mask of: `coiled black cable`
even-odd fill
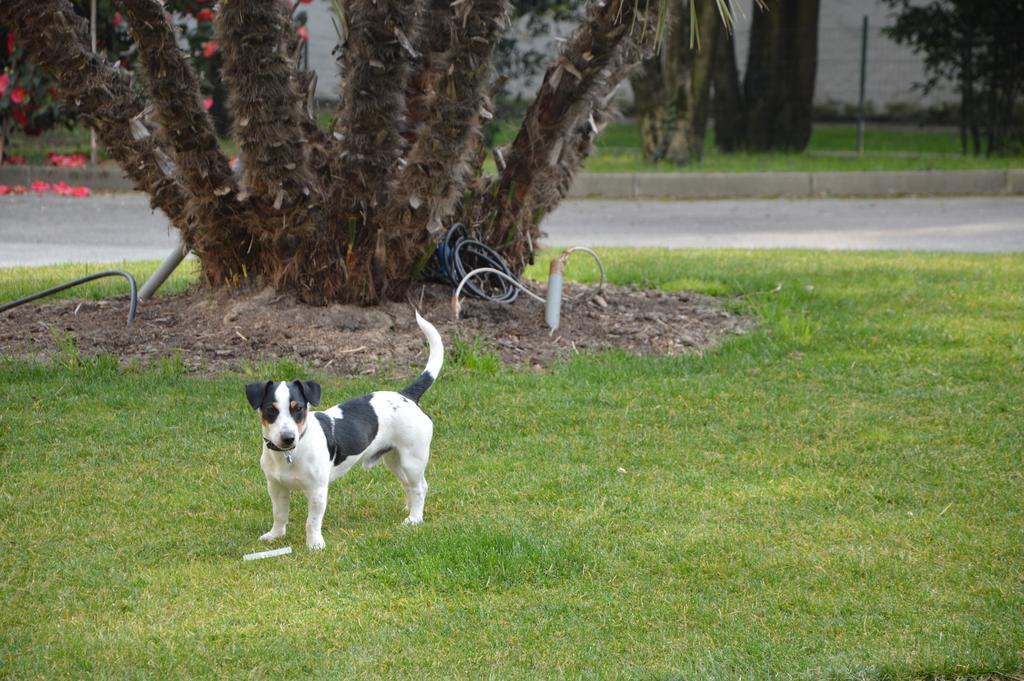
[[[127,279],[130,287],[130,303],[129,307],[127,325],[131,325],[135,319],[138,301],[137,285],[133,276],[128,272],[117,270],[110,270],[86,276],[58,286],[0,305],[0,313],[29,302],[64,290],[75,286],[108,276],[121,276]]]
[[[451,227],[422,271],[422,277],[429,281],[451,285],[454,290],[470,271],[483,267],[489,267],[504,273],[513,279],[517,279],[505,262],[496,251],[480,241],[470,238],[464,224],[457,223]],[[481,273],[465,283],[464,290],[469,296],[498,303],[509,304],[515,301],[520,290],[501,277],[487,273]]]

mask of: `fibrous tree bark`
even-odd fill
[[[490,116],[493,50],[508,22],[506,0],[347,0],[344,4],[341,95],[332,130],[320,130],[313,93],[317,76],[297,70],[298,45],[289,18],[293,6],[284,0],[220,0],[215,23],[240,167],[233,172],[200,100],[198,82],[177,46],[174,31],[159,0],[114,0],[129,24],[140,55],[140,71],[135,77],[89,52],[85,21],[75,15],[68,0],[4,0],[0,5],[0,24],[15,29],[35,58],[57,81],[64,102],[77,108],[127,174],[180,231],[184,242],[200,259],[204,281],[211,285],[240,285],[254,280],[271,284],[308,302],[375,302],[403,297],[443,229],[458,220],[505,255],[515,271],[526,265],[540,236],[539,220],[564,196],[608,113],[614,88],[652,48],[656,25],[645,4],[616,0],[592,5],[548,72],[513,144],[498,155],[497,176],[482,176],[480,122]]]
[[[568,191],[572,179],[582,160],[591,152],[592,142],[606,116],[616,87],[647,54],[655,38],[654,16],[639,11],[631,0],[610,0],[589,7],[582,23],[567,40],[554,65],[548,68],[538,92],[513,142],[495,153],[500,175],[481,184],[470,203],[470,218],[485,240],[505,254],[513,268],[522,269],[531,259],[534,246],[540,237],[539,221]]]

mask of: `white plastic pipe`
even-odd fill
[[[558,329],[560,325],[560,314],[565,262],[562,258],[557,258],[551,261],[548,284],[547,296],[545,306],[545,320],[552,332]]]

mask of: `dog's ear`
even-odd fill
[[[321,385],[314,381],[295,381],[306,400],[310,405],[317,406],[320,402],[322,389],[321,391]]]
[[[272,381],[248,383],[245,388],[247,398],[253,409],[258,409],[264,400],[267,391],[273,385]]]

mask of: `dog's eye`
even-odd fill
[[[272,421],[276,420],[279,412],[276,408],[270,408],[265,411],[266,419],[272,422]]]

